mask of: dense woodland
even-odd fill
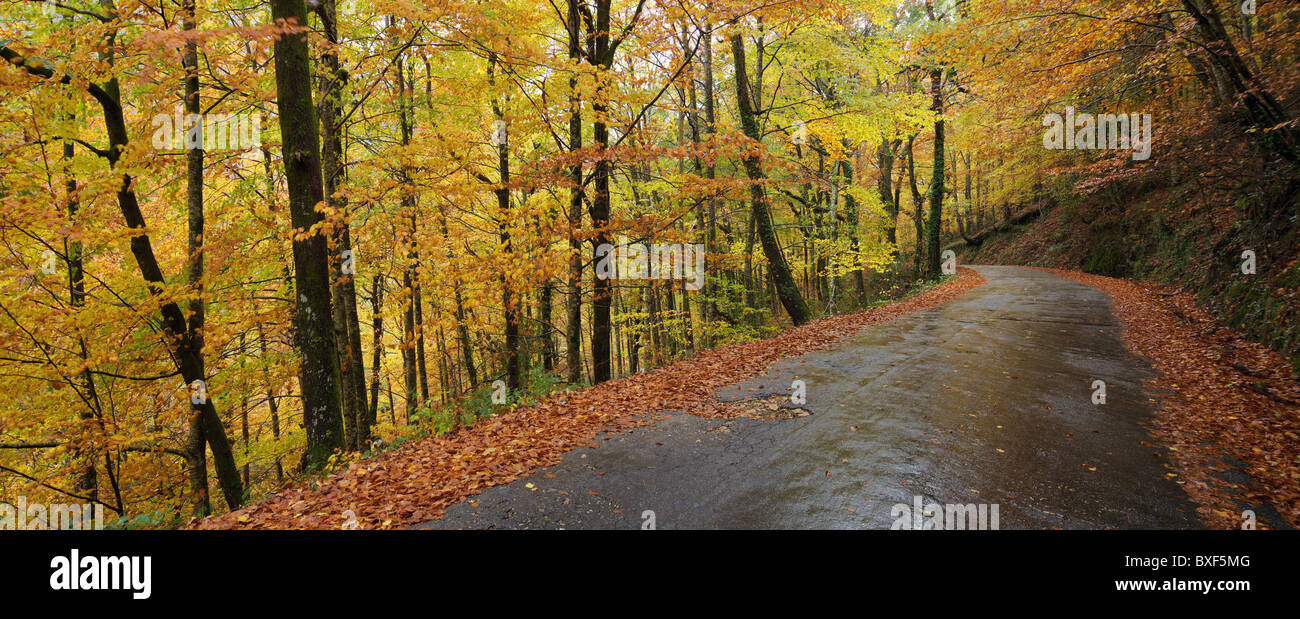
[[[834,313],[850,312],[940,279],[943,249],[975,244],[1030,212],[1086,196],[1113,209],[1150,187],[1192,183],[1201,193],[1189,207],[1256,236],[1262,270],[1280,277],[1294,266],[1300,131],[1295,122],[1300,10],[1294,3],[1199,0],[535,0],[397,2],[389,0],[0,0],[0,357],[0,496],[102,502],[110,515],[170,522],[239,506],[418,432],[445,432],[553,390],[599,383]],[[1046,116],[1069,114],[1151,114],[1150,160],[1080,139],[1073,149],[1045,147]],[[621,243],[702,245],[706,259],[701,287],[685,279],[599,277],[601,246]],[[1236,246],[1221,249],[1229,268]]]

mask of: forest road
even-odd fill
[[[661,529],[885,529],[915,525],[914,504],[996,505],[1000,529],[1138,529],[1201,528],[1190,499],[1165,468],[1169,456],[1146,431],[1158,396],[1144,391],[1142,381],[1154,374],[1148,363],[1126,351],[1107,296],[1082,284],[1024,267],[973,266],[988,281],[949,303],[868,328],[831,349],[781,360],[768,373],[718,392],[726,400],[784,393],[796,378],[806,384],[808,416],[782,420],[708,419],[678,413],[632,432],[596,438],[597,448],[579,448],[565,455],[561,463],[451,506],[444,517],[416,528],[468,529]],[[1094,380],[1105,382],[1105,403],[1094,403]]]

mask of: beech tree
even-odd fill
[[[297,347],[300,352],[300,377],[307,442],[302,459],[302,468],[316,468],[325,464],[333,450],[344,446],[339,359],[333,321],[329,267],[330,258],[325,237],[320,228],[323,218],[316,206],[324,204],[324,195],[319,130],[312,96],[310,59],[305,33],[307,13],[304,0],[272,0],[272,17],[282,30],[275,40],[275,67],[279,121],[284,149],[284,165],[293,235],[294,290],[296,299],[294,324]]]

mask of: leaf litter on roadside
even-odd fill
[[[1240,529],[1242,505],[1272,505],[1294,528],[1300,524],[1300,383],[1291,378],[1291,366],[1282,355],[1217,322],[1208,312],[1196,304],[1193,294],[1174,289],[1154,290],[1152,284],[1056,269],[1033,267],[1100,289],[1111,298],[1113,311],[1124,327],[1123,340],[1131,351],[1150,360],[1161,376],[1146,381],[1149,392],[1159,394],[1153,434],[1168,445],[1177,471],[1169,479],[1178,479],[1198,506],[1198,512],[1210,527],[1225,529]],[[1243,471],[1255,482],[1252,488],[1224,481],[1224,454],[1245,464]]]
[[[765,373],[769,366],[781,359],[830,347],[864,328],[944,303],[985,282],[975,271],[961,267],[958,277],[911,297],[856,313],[821,318],[766,339],[744,342],[698,352],[695,356],[656,369],[589,387],[549,394],[533,405],[509,411],[435,437],[424,438],[358,462],[321,480],[314,490],[307,483],[289,487],[261,503],[192,523],[198,529],[264,528],[338,529],[346,508],[361,528],[399,528],[442,517],[446,508],[488,488],[524,477],[537,469],[558,463],[565,453],[592,442],[602,432],[614,433],[645,425],[661,417],[655,413],[670,410],[711,417],[738,416],[733,403],[719,402],[714,395],[718,389]]]

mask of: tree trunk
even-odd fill
[[[278,404],[269,377],[269,373],[266,369],[265,360],[267,356],[267,346],[262,324],[258,322],[256,327],[258,338],[260,354],[263,360],[263,378],[265,382],[265,393],[271,418],[271,424],[273,441],[278,442],[280,438],[280,423],[278,413]],[[282,484],[284,475],[282,462],[278,454],[275,459],[275,464],[277,479],[277,485]]]
[[[751,215],[754,219],[757,232],[769,265],[769,271],[782,304],[794,325],[802,325],[810,319],[809,312],[782,253],[766,201],[763,184],[765,179],[757,154],[751,154],[743,160],[750,181]],[[757,144],[761,144],[761,137],[749,97],[749,88],[746,73],[745,54],[743,40],[740,33],[731,36],[736,76],[737,103],[741,122],[745,135]]]
[[[940,267],[940,239],[945,181],[945,165],[944,140],[945,122],[940,116],[934,122],[934,133],[933,167],[930,186],[928,226],[927,231],[927,274],[929,279],[936,280],[941,276]],[[930,71],[932,102],[931,109],[938,115],[943,114],[944,108],[942,93],[943,70],[937,68]]]
[[[865,300],[865,285],[864,274],[858,254],[860,247],[860,216],[855,198],[851,192],[845,191],[844,196],[847,222],[850,228],[850,246],[855,263],[855,267],[852,273],[854,278],[855,291],[859,304]],[[844,185],[848,187],[852,186],[854,177],[853,165],[851,160],[856,158],[851,156],[849,161],[845,161],[842,165],[844,176]]]
[[[204,260],[203,254],[204,214],[203,192],[205,151],[201,140],[197,146],[187,148],[187,282],[193,294],[189,303],[188,329],[198,351],[203,349],[206,304],[203,284]],[[189,476],[192,498],[192,510],[195,517],[206,517],[211,510],[208,492],[205,445],[202,420],[196,415],[190,418],[186,445],[191,469]],[[182,61],[186,74],[184,82],[186,116],[200,123],[195,128],[202,133],[201,116],[196,39],[188,39],[185,45]],[[186,0],[183,7],[183,29],[189,34],[196,28],[194,0]],[[247,486],[246,477],[242,483]]]
[[[712,146],[712,137],[716,132],[715,84],[714,79],[712,25],[706,21],[702,35],[703,54],[701,60],[703,75],[704,99],[704,132],[709,138]],[[713,341],[710,327],[717,313],[712,296],[717,294],[715,287],[709,285],[707,276],[705,276],[705,283],[701,291],[704,300],[701,309],[705,346],[711,346]],[[705,223],[705,248],[706,260],[714,251],[716,243],[717,198],[711,194],[707,201],[707,217]],[[711,157],[704,171],[705,178],[711,180],[716,178],[716,160]]]
[[[520,359],[520,336],[519,317],[520,305],[512,287],[512,283],[503,268],[501,279],[501,296],[504,316],[505,342],[505,360],[506,382],[508,393],[513,397],[522,386],[522,375]],[[508,267],[513,258],[512,240],[509,225],[512,216],[510,182],[509,132],[497,147],[499,186],[494,190],[497,200],[497,212],[498,238]],[[497,100],[493,99],[491,106],[495,117],[500,122],[504,122],[504,114]],[[495,55],[489,55],[489,82],[494,81],[494,73],[497,60]]]
[[[67,264],[70,304],[74,312],[85,306],[85,294],[83,246],[79,240],[65,241],[65,253]],[[79,446],[73,455],[83,462],[81,472],[76,479],[73,489],[93,500],[98,496],[97,454],[95,449],[83,449]],[[91,422],[98,418],[102,419],[93,375],[88,365],[81,373],[81,379],[87,402],[95,404],[95,408],[87,408],[79,416],[81,424],[80,431],[83,436],[95,432]],[[79,203],[76,195],[78,183],[69,168],[66,173],[65,191],[67,198],[66,208],[68,220],[72,225],[76,225]],[[74,143],[66,140],[63,144],[63,159],[70,163],[74,153]],[[79,335],[78,339],[80,356],[84,362],[88,359],[88,353],[84,338]],[[201,485],[205,498],[207,493],[206,470],[205,465]],[[204,443],[201,431],[198,435],[198,450],[201,454]]]
[[[348,73],[341,69],[338,57],[332,46],[321,55],[320,74],[318,81],[321,111],[322,167],[325,195],[331,207],[341,215],[334,229],[330,265],[332,288],[333,317],[337,345],[340,355],[340,373],[346,444],[349,450],[359,450],[369,443],[369,427],[363,422],[366,417],[366,388],[356,301],[355,276],[356,257],[352,253],[349,225],[346,215],[347,199],[337,194],[339,185],[346,176],[343,158],[342,125],[343,94],[348,82]],[[334,46],[339,43],[336,4],[335,0],[322,0],[318,11],[322,19],[326,39]],[[350,272],[343,272],[344,265],[351,265]]]
[[[413,419],[421,404],[421,383],[423,369],[421,297],[419,291],[418,269],[419,257],[417,242],[418,230],[417,203],[411,187],[409,172],[405,168],[397,170],[398,177],[404,188],[401,198],[402,211],[407,220],[405,240],[406,258],[403,281],[406,297],[402,348],[405,392],[405,418],[408,423]],[[412,110],[407,96],[408,86],[403,59],[400,50],[393,62],[397,92],[399,132],[402,145],[409,146],[413,133],[413,121],[410,115]]]
[[[913,259],[913,271],[914,277],[921,278],[921,271],[922,257],[925,252],[924,230],[925,226],[924,210],[924,198],[918,188],[915,175],[914,147],[914,136],[909,136],[907,148],[908,152],[907,170],[912,200],[916,243]]]
[[[414,282],[414,294],[413,305],[414,309],[415,357],[417,362],[420,399],[419,402],[422,406],[429,401],[429,394],[425,342],[422,287],[419,271],[417,267],[413,270]],[[413,223],[417,219],[413,215]]]
[[[307,444],[302,460],[304,471],[323,466],[333,451],[344,446],[337,348],[333,329],[327,246],[325,236],[318,234],[292,242],[297,299],[294,324],[301,357],[300,379]],[[275,67],[285,171],[288,184],[291,221],[295,230],[306,231],[323,219],[314,207],[325,201],[315,107],[312,100],[309,56],[305,30],[277,37],[275,41]],[[306,28],[306,10],[303,0],[271,0],[274,21]]]
[[[541,353],[543,369],[549,372],[554,371],[556,364],[556,350],[552,325],[553,317],[553,280],[548,278],[544,283],[540,293],[538,302],[539,308],[539,318],[541,333]]]
[[[406,419],[410,420],[417,409],[419,400],[417,359],[415,349],[416,332],[415,309],[416,298],[412,272],[414,267],[408,266],[404,274],[403,284],[407,294],[404,316],[403,345],[402,343],[405,392],[405,403]]]
[[[457,334],[458,344],[461,351],[462,362],[465,367],[471,390],[478,387],[478,376],[474,362],[472,346],[467,324],[462,291],[462,285],[458,272],[453,277],[453,297],[455,305],[454,314],[457,324]],[[449,231],[445,212],[440,212],[440,225],[449,266],[456,264],[449,237]]]
[[[898,255],[897,244],[897,222],[900,206],[894,198],[894,192],[891,186],[893,165],[895,158],[894,153],[898,146],[899,140],[891,141],[887,138],[882,138],[878,151],[878,164],[880,175],[877,185],[877,189],[880,200],[884,206],[889,220],[886,231],[886,240],[893,247],[892,256],[896,260]]]
[[[575,160],[570,169],[570,175],[569,234],[568,238],[570,255],[567,288],[566,311],[566,359],[567,381],[572,384],[582,383],[581,343],[581,283],[583,270],[582,249],[577,233],[581,227],[584,196],[583,185],[583,166],[581,160]],[[576,76],[570,79],[569,150],[572,154],[580,150],[583,142],[582,129],[581,100],[578,94],[578,82]],[[570,61],[578,63],[582,62],[580,0],[568,0],[567,13],[568,41],[568,54]]]
[[[370,399],[367,415],[364,425],[368,428],[373,427],[377,422],[380,378],[381,374],[383,323],[382,307],[384,288],[384,276],[380,273],[376,273],[373,280],[371,297],[372,305],[372,353]]]
[[[594,0],[596,8],[595,24],[596,31],[593,35],[593,46],[597,67],[597,85],[592,104],[593,112],[593,138],[598,151],[593,173],[594,194],[589,213],[595,234],[592,240],[593,257],[598,247],[611,241],[609,232],[611,163],[608,158],[609,135],[606,122],[609,97],[608,86],[602,83],[612,64],[610,29],[611,0]],[[593,383],[598,384],[610,380],[611,344],[611,281],[597,276],[593,281],[592,318],[592,369]]]

